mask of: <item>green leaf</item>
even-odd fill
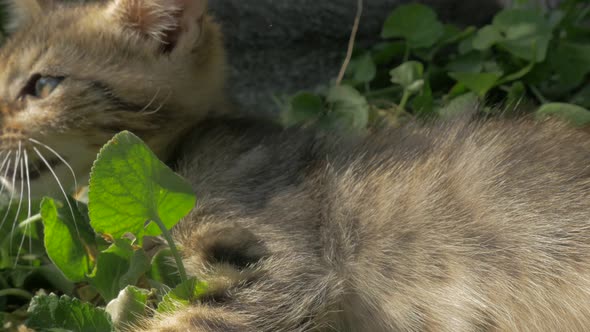
[[[518,105],[526,96],[526,88],[524,84],[520,81],[515,81],[510,87],[508,91],[506,100],[508,105]]]
[[[401,41],[395,41],[393,42],[382,42],[375,45],[372,50],[373,55],[373,59],[376,64],[381,65],[387,64],[397,58],[402,58],[404,54],[406,47],[405,42]]]
[[[388,17],[385,23],[381,34],[383,38],[393,38],[397,37],[406,39],[411,48],[421,48],[433,46],[444,34],[444,26],[437,18],[436,13],[429,7],[419,4],[409,4],[400,6]]]
[[[590,125],[590,111],[586,109],[576,105],[564,103],[551,103],[542,105],[536,113],[537,118],[543,118],[547,116],[554,116],[562,119],[567,121],[573,125],[577,127],[582,127]]]
[[[573,96],[570,102],[573,104],[576,104],[585,108],[590,108],[590,85],[586,85],[585,87]]]
[[[369,118],[369,106],[367,100],[355,89],[349,86],[342,85],[332,87],[328,92],[326,99],[330,106],[330,110],[322,120],[320,124],[327,128],[338,129],[354,129],[358,130],[366,128]]]
[[[478,31],[473,40],[472,44],[474,49],[482,51],[487,50],[497,43],[503,40],[503,38],[500,32],[496,27],[491,25],[487,25]]]
[[[465,54],[459,55],[447,64],[446,69],[451,72],[461,72],[480,73],[483,69],[483,55],[479,52],[474,51]]]
[[[189,305],[191,300],[196,299],[205,294],[206,294],[208,287],[207,283],[193,278],[181,284],[165,295],[162,300],[158,305],[157,311],[161,313],[172,312]]]
[[[465,54],[470,52],[474,50],[473,45],[473,41],[475,38],[475,36],[473,35],[471,36],[470,36],[461,41],[458,46],[458,50],[459,54]]]
[[[370,82],[374,79],[376,75],[377,69],[376,65],[370,53],[366,53],[359,58],[354,69],[353,78],[356,81],[362,83],[366,83]]]
[[[586,75],[590,74],[590,45],[564,41],[558,44],[555,48],[550,51],[548,61],[553,69],[562,88],[569,89],[574,87],[582,83]]]
[[[307,92],[299,92],[291,99],[289,108],[284,116],[285,125],[289,126],[303,123],[317,119],[324,111],[324,105],[321,97],[315,94]]]
[[[434,100],[431,87],[429,81],[425,81],[424,87],[418,95],[413,99],[412,103],[412,107],[414,111],[421,115],[427,115],[433,112],[434,106]]]
[[[146,227],[146,222],[150,221],[161,220],[167,229],[171,228],[194,207],[196,199],[191,187],[185,180],[176,174],[157,158],[147,145],[136,136],[126,131],[117,135],[102,148],[92,168],[89,190],[89,213],[92,227],[98,232],[116,239],[120,238],[127,233],[133,234],[141,244],[143,235],[157,235],[161,233],[160,229],[153,223]]]
[[[143,275],[150,270],[150,261],[146,254],[144,250],[141,249],[134,251],[130,259],[129,267],[127,271],[121,276],[119,283],[119,287],[123,288],[127,286],[136,284]]]
[[[493,26],[504,36],[504,40],[500,41],[499,45],[515,56],[530,61],[542,62],[545,60],[549,44],[552,37],[552,27],[549,21],[547,21],[541,12],[535,10],[517,9],[502,10],[493,20]]]
[[[59,297],[53,294],[46,296],[35,296],[32,300],[28,309],[29,317],[26,323],[27,327],[40,331],[60,330],[94,332],[107,332],[114,331],[113,325],[109,316],[103,309],[97,308],[89,304],[81,302],[77,299],[66,296]]]
[[[468,27],[463,30],[461,30],[453,25],[447,24],[444,27],[444,35],[439,44],[446,45],[456,43],[461,41],[473,35],[477,30],[475,27],[471,26]]]
[[[99,255],[96,267],[96,272],[89,280],[90,284],[96,288],[105,301],[109,301],[117,297],[118,293],[127,285],[122,285],[121,281],[123,277],[129,270],[130,263],[128,259],[122,257],[117,254],[109,252],[104,252]]]
[[[479,96],[483,98],[487,93],[491,89],[496,86],[498,82],[502,75],[498,73],[468,73],[452,72],[448,74],[454,79],[460,83],[464,85],[470,90],[474,92]]]
[[[473,93],[466,93],[451,100],[446,106],[442,108],[439,112],[440,117],[444,119],[450,119],[456,117],[461,114],[466,112],[470,112],[477,108],[480,103],[480,101],[477,95]]]
[[[410,88],[411,86],[416,84],[417,81],[423,80],[424,68],[421,62],[414,61],[409,61],[404,63],[390,71],[391,81],[392,83],[400,85],[406,89]]]
[[[127,327],[132,326],[137,323],[142,319],[147,318],[148,314],[146,309],[148,300],[152,294],[150,291],[132,286],[128,286],[120,292],[117,297],[108,303],[105,310],[110,316],[113,322],[113,324],[118,330]]]
[[[91,273],[94,266],[93,262],[96,257],[96,245],[94,233],[84,219],[75,208],[71,210],[50,198],[44,198],[41,204],[41,215],[43,219],[44,229],[44,241],[46,250],[49,257],[65,276],[72,281],[77,282],[85,280],[87,274]],[[71,206],[74,206],[74,202],[70,201]]]
[[[173,257],[170,249],[166,248],[159,251],[152,259],[151,265],[151,269],[149,273],[149,277],[154,280],[160,283],[167,285],[171,287],[180,283],[181,282],[176,268],[175,266],[171,264]]]

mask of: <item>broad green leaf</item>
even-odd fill
[[[41,214],[43,219],[44,229],[44,241],[46,250],[49,257],[52,261],[70,281],[78,282],[86,279],[86,275],[91,273],[94,266],[97,251],[94,233],[85,220],[78,212],[76,208],[70,210],[69,207],[57,202],[50,198],[44,198],[41,204]],[[75,206],[74,202],[70,201],[71,206]]]
[[[423,48],[432,46],[444,35],[444,26],[437,18],[436,13],[429,7],[419,4],[400,5],[387,19],[385,23],[381,34],[383,38],[393,38],[397,37],[406,39],[411,48]]]
[[[585,108],[590,108],[590,85],[586,85],[584,88],[574,95],[570,102],[577,105],[581,106]]]
[[[562,88],[570,89],[582,83],[584,79],[590,72],[590,45],[588,44],[574,43],[565,41],[558,44],[555,48],[550,51],[548,61],[553,69]]]
[[[444,45],[456,43],[461,41],[474,34],[477,30],[475,27],[471,26],[468,27],[463,30],[461,30],[455,26],[447,23],[444,27],[444,34],[440,42],[440,44]]]
[[[119,291],[130,285],[135,285],[141,277],[149,271],[150,267],[150,261],[142,248],[138,249],[133,247],[128,240],[122,239],[114,241],[116,242],[105,250],[101,252],[98,258],[97,267],[95,273],[89,281],[107,301],[115,297]]]
[[[291,99],[289,107],[284,116],[285,124],[289,126],[303,123],[317,119],[325,110],[324,108],[324,104],[320,96],[307,92],[299,92]]]
[[[170,249],[166,248],[159,251],[152,259],[151,265],[151,269],[149,273],[149,277],[154,280],[160,283],[167,285],[171,287],[180,283],[181,282],[179,277],[177,267],[170,263],[173,262],[173,257],[171,253]]]
[[[480,97],[484,97],[490,89],[497,85],[498,82],[502,75],[498,73],[468,73],[452,72],[448,74],[454,79],[464,85],[470,90],[476,93]]]
[[[134,251],[132,256],[130,260],[129,268],[126,273],[121,276],[119,283],[119,287],[123,288],[127,286],[136,284],[143,275],[150,270],[150,261],[143,249],[138,250]]]
[[[564,103],[551,103],[542,105],[536,113],[538,118],[542,118],[548,116],[554,116],[565,120],[577,127],[581,127],[590,125],[590,111],[586,109],[576,105]]]
[[[375,78],[377,70],[376,65],[370,53],[366,53],[359,58],[354,69],[353,78],[356,82],[365,83],[371,82]]]
[[[497,43],[503,40],[503,38],[499,30],[495,26],[491,25],[487,25],[478,31],[475,36],[472,43],[474,49],[482,51],[490,48]]]
[[[468,112],[472,112],[481,103],[477,95],[473,93],[467,93],[451,100],[447,105],[442,108],[439,112],[440,117],[444,119],[450,119],[456,117],[461,114]]]
[[[459,55],[448,63],[446,69],[451,72],[463,72],[478,73],[483,70],[483,53],[474,51],[465,54]]]
[[[38,331],[64,330],[71,331],[98,332],[109,332],[114,331],[114,327],[110,318],[104,310],[82,302],[77,299],[66,296],[59,297],[53,294],[46,296],[35,296],[30,303],[28,311],[29,317],[26,323],[27,327],[31,328]]]
[[[162,300],[158,305],[157,311],[161,313],[172,312],[189,305],[191,300],[197,299],[207,293],[208,286],[206,282],[192,278],[183,283],[180,284],[164,296]]]
[[[134,325],[142,319],[146,319],[148,315],[147,308],[147,304],[148,300],[152,295],[150,291],[132,286],[128,286],[120,292],[118,296],[107,304],[105,310],[110,316],[115,327],[118,329]]]
[[[406,47],[405,43],[401,41],[394,41],[392,42],[382,42],[375,45],[372,50],[373,55],[373,59],[376,64],[381,65],[387,64],[393,61],[394,59],[403,57]]]
[[[552,26],[545,18],[541,12],[535,10],[517,9],[508,9],[497,14],[493,21],[493,26],[504,36],[504,40],[500,41],[499,45],[515,56],[530,61],[542,62],[545,60],[549,44],[552,37]]]
[[[471,35],[460,42],[458,46],[458,50],[459,54],[465,54],[470,52],[474,50],[473,45],[473,41],[475,37],[474,35]]]
[[[127,285],[122,285],[121,280],[125,274],[129,271],[130,264],[128,259],[122,257],[114,253],[108,252],[101,252],[96,265],[96,272],[89,280],[90,284],[96,288],[105,301],[109,301],[117,297],[118,293]]]
[[[423,80],[424,68],[421,62],[413,61],[409,61],[404,63],[390,71],[391,81],[392,83],[400,85],[406,89],[410,88],[414,84],[418,81]]]
[[[330,106],[330,110],[322,120],[320,124],[327,128],[340,129],[365,129],[368,123],[369,114],[369,106],[366,99],[355,89],[349,86],[343,85],[331,87],[328,93],[326,99]]]
[[[133,234],[140,244],[144,234],[153,235],[160,234],[159,228],[153,223],[146,228],[146,222],[160,219],[169,230],[194,207],[196,200],[191,187],[186,181],[163,164],[140,138],[126,131],[118,134],[102,148],[92,168],[89,190],[89,213],[92,227],[99,233],[118,239],[127,233]]]

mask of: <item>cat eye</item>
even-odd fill
[[[32,96],[38,98],[45,98],[51,94],[59,84],[63,81],[64,77],[44,76],[38,74],[34,74],[29,80],[19,95],[19,98],[23,98],[27,96]]]

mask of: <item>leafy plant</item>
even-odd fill
[[[92,168],[88,196],[89,206],[71,199],[65,203],[44,197],[40,205],[40,218],[43,222],[45,249],[49,258],[68,280],[85,291],[77,294],[83,301],[68,296],[46,295],[40,294],[33,297],[28,309],[27,326],[39,330],[110,331],[119,326],[131,323],[148,314],[146,307],[151,305],[160,312],[175,310],[207,291],[207,283],[187,278],[180,256],[168,231],[194,207],[196,200],[190,185],[161,162],[141,140],[129,132],[123,132],[117,135],[102,148]],[[161,235],[169,242],[167,248],[162,248],[152,259],[142,247],[145,238]],[[167,258],[174,258],[177,264],[174,268],[168,265]],[[95,305],[108,304],[106,311]],[[170,270],[181,272],[177,276]]]
[[[589,125],[590,89],[587,83],[590,70],[590,4],[581,0],[565,0],[557,10],[549,11],[521,2],[498,13],[490,24],[479,28],[473,27],[462,28],[441,22],[434,11],[425,5],[417,4],[402,5],[395,9],[384,23],[379,42],[367,49],[357,49],[348,67],[344,81],[314,92],[301,92],[281,102],[285,125],[317,123],[328,128],[341,127],[344,123],[355,129],[384,124],[395,125],[407,118],[427,119],[448,115],[447,106],[454,104],[455,99],[465,100],[465,96],[475,95],[482,111],[491,114],[502,112],[506,114],[519,108],[544,114],[555,114],[580,126]],[[329,99],[335,89],[341,92],[340,98],[354,100],[344,113]],[[369,118],[368,122],[343,120],[353,118]],[[550,112],[544,107],[538,107],[549,103]]]

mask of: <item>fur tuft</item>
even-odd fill
[[[206,10],[206,1],[200,0],[114,0],[109,7],[110,14],[116,18],[124,27],[141,35],[155,40],[169,47],[174,47],[180,37],[186,33],[200,33],[200,26]]]

